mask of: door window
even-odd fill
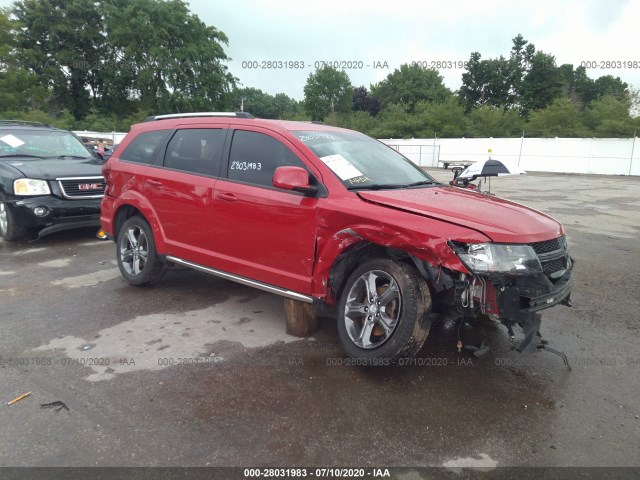
[[[232,141],[227,175],[229,179],[272,188],[272,180],[276,168],[282,166],[296,166],[306,168],[296,155],[286,146],[271,136],[257,132],[240,130],[236,130]]]
[[[160,130],[156,131],[142,133],[135,138],[126,148],[120,156],[121,160],[145,164],[152,164],[154,160],[156,152],[169,133],[169,130]]]
[[[166,153],[164,163],[165,167],[189,173],[213,176],[218,176],[220,162],[226,131],[222,129],[184,129],[177,131],[169,143]]]

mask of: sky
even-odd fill
[[[204,0],[191,0],[190,8],[202,21],[223,31],[230,40],[225,53],[233,59],[228,64],[231,73],[240,80],[241,86],[258,88],[270,94],[282,92],[298,100],[304,97],[303,89],[309,75],[315,71],[316,62],[353,62],[345,70],[354,86],[366,86],[381,81],[403,63],[420,62],[445,62],[439,70],[449,88],[455,90],[461,86],[463,69],[449,67],[469,59],[471,53],[477,51],[485,58],[508,56],[515,36],[519,33],[539,50],[555,55],[558,65],[569,62],[576,67],[587,61],[587,74],[592,78],[607,75],[617,76],[636,88],[640,88],[640,35],[638,31],[640,4],[639,0],[521,1],[483,0],[460,1],[352,0],[235,0],[231,2]],[[267,62],[304,62],[304,68],[269,68]],[[631,68],[615,69],[605,62],[626,62]]]
[[[459,88],[464,69],[458,67],[476,50],[483,58],[508,57],[514,36],[521,34],[540,51],[554,55],[558,64],[571,63],[576,67],[587,61],[587,73],[592,79],[606,74],[616,76],[636,88],[640,88],[640,35],[638,31],[640,0],[567,0],[563,1],[479,0],[443,1],[365,0],[192,0],[187,2],[191,11],[204,22],[224,32],[230,40],[224,50],[231,59],[227,64],[231,73],[240,80],[240,87],[254,87],[271,94],[284,93],[298,100],[304,97],[303,88],[309,76],[322,61],[344,68],[353,85],[367,87],[384,79],[403,63],[419,62],[423,65],[438,67],[446,85],[453,90]],[[628,62],[625,68],[617,68],[616,62]],[[9,6],[12,1],[0,0],[0,6]]]

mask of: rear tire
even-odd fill
[[[28,231],[27,229],[17,224],[11,212],[4,201],[0,200],[0,236],[2,236],[6,242],[11,242],[18,241],[26,238]]]
[[[383,258],[379,258],[368,262],[355,269],[348,279],[342,291],[338,309],[338,329],[340,340],[350,356],[358,360],[358,364],[375,366],[380,365],[388,365],[400,359],[412,358],[419,352],[427,338],[430,326],[431,296],[427,284],[414,267],[407,264]]]
[[[150,286],[160,281],[168,267],[158,256],[151,228],[146,220],[139,216],[134,216],[125,221],[118,234],[116,245],[118,266],[123,276],[131,285],[140,286]]]

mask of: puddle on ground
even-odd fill
[[[38,263],[39,266],[50,268],[61,268],[66,267],[70,265],[73,259],[73,257],[65,257],[67,258],[62,258],[44,262]]]
[[[90,344],[88,339],[69,336],[52,340],[47,344],[34,349],[38,351],[60,349],[71,359],[67,364],[86,366],[94,371],[84,379],[91,381],[110,380],[117,374],[143,370],[158,370],[177,365],[213,364],[224,361],[223,357],[211,352],[211,345],[221,341],[234,342],[245,348],[258,348],[280,343],[287,343],[302,340],[286,334],[283,302],[281,297],[267,294],[262,294],[241,304],[234,299],[204,309],[170,314],[166,313],[139,316],[133,319],[102,330],[91,336],[90,348],[81,348]]]
[[[469,469],[478,469],[484,472],[494,469],[498,463],[486,454],[482,453],[474,457],[462,458],[458,458],[445,462],[442,466],[455,473],[461,474],[463,472],[462,468]]]
[[[50,282],[54,285],[72,288],[78,288],[94,286],[122,276],[118,268],[111,268],[77,276],[64,278]]]

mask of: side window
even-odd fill
[[[307,169],[304,165],[292,151],[276,139],[264,134],[250,131],[236,130],[232,140],[228,169],[228,178],[257,185],[271,187],[275,169],[280,166],[297,166]]]
[[[220,129],[184,129],[177,131],[169,143],[164,160],[164,166],[170,168],[191,173],[215,176],[219,175],[219,168],[226,130]]]
[[[160,130],[156,131],[142,133],[135,138],[126,148],[120,156],[121,160],[145,164],[149,164],[153,163],[156,151],[164,141],[170,131],[168,130]]]

